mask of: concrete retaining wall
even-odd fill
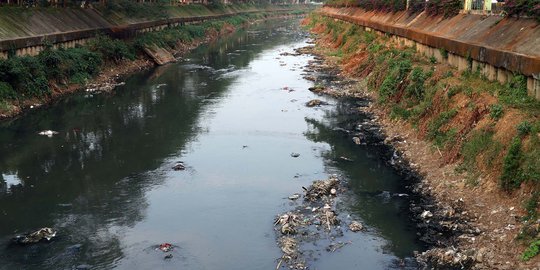
[[[451,18],[433,17],[428,16],[423,13],[411,15],[406,12],[389,13],[377,12],[368,12],[358,8],[336,8],[326,7],[319,11],[323,15],[362,26],[369,31],[373,31],[391,36],[392,40],[411,47],[415,47],[417,51],[429,57],[434,56],[439,62],[445,62],[462,70],[470,69],[474,71],[478,70],[490,80],[505,83],[512,78],[513,74],[524,74],[527,78],[528,94],[540,100],[540,27],[536,21],[523,19],[519,20],[504,18],[493,16],[488,17],[479,15],[461,14]],[[447,57],[443,57],[442,51],[447,51]]]
[[[219,19],[243,14],[252,13],[268,12],[268,10],[255,10],[213,15],[182,17],[140,22],[122,25],[115,25],[107,22],[95,12],[91,10],[80,10],[84,16],[82,16],[80,21],[69,19],[65,24],[73,23],[70,28],[64,29],[79,29],[59,33],[53,31],[58,31],[60,27],[42,27],[42,25],[31,27],[34,19],[31,15],[26,23],[18,23],[25,26],[25,30],[19,33],[31,35],[29,36],[15,37],[8,35],[0,29],[0,58],[6,59],[11,53],[18,56],[27,55],[37,55],[44,48],[46,44],[51,44],[56,48],[62,46],[67,48],[74,47],[78,44],[83,45],[98,34],[108,35],[117,38],[129,38],[134,36],[138,33],[161,30],[165,28],[170,27],[193,23],[203,22],[207,20]],[[272,9],[271,12],[287,14],[298,9]],[[11,17],[0,14],[0,22],[5,21]],[[36,11],[37,17],[43,17],[51,20],[50,13],[48,17]],[[97,17],[96,21],[86,23],[87,19]],[[67,14],[72,14],[68,9]],[[32,28],[33,30],[26,29],[27,28]]]

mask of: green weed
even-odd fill
[[[503,190],[510,191],[516,188],[521,184],[522,180],[520,173],[520,165],[522,157],[521,140],[519,137],[514,137],[506,155],[503,162],[503,167],[502,174],[500,178],[500,185]]]

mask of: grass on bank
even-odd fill
[[[226,25],[238,26],[250,20],[258,18],[265,14],[250,14],[231,17],[222,20],[208,21],[203,23],[169,28],[160,31],[144,33],[129,41],[114,39],[107,36],[99,36],[84,46],[79,46],[75,48],[64,48],[54,49],[49,45],[38,56],[13,56],[6,59],[0,60],[0,100],[2,104],[31,98],[42,98],[52,93],[51,85],[66,85],[72,83],[83,83],[97,75],[104,65],[109,64],[114,65],[126,60],[134,60],[143,53],[144,46],[156,46],[173,49],[180,43],[190,42],[196,39],[203,38],[209,30],[219,31]]]
[[[447,162],[459,162],[461,170],[468,172],[468,183],[474,186],[480,184],[479,179],[483,181],[495,181],[502,191],[510,193],[526,184],[534,190],[533,194],[540,192],[540,102],[527,95],[526,78],[515,74],[507,84],[489,81],[476,70],[459,71],[446,65],[436,65],[437,61],[417,54],[414,49],[393,43],[388,36],[364,31],[358,26],[312,14],[309,19],[307,27],[320,34],[323,41],[329,43],[331,48],[328,54],[339,58],[344,70],[350,74],[366,78],[368,90],[378,93],[378,102],[389,110],[391,117],[406,120],[426,139],[432,141],[434,146],[444,150],[444,157]],[[527,215],[523,219],[528,220],[538,216],[538,195],[533,195],[526,202]],[[523,255],[523,259],[528,259],[537,254],[540,245],[537,239],[529,237],[524,240],[532,244]],[[527,233],[531,236],[535,236],[540,232],[534,228]]]

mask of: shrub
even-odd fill
[[[390,117],[394,119],[396,118],[400,118],[407,119],[411,116],[411,112],[405,108],[402,107],[398,105],[394,105],[392,108],[390,115]]]
[[[540,239],[538,239],[531,243],[529,247],[525,250],[521,257],[521,258],[523,261],[527,261],[534,257],[540,253]]]
[[[508,104],[515,105],[519,105],[532,99],[528,96],[527,89],[527,80],[525,76],[521,75],[516,75],[503,87],[500,88],[498,93],[501,101]]]
[[[489,107],[489,113],[491,118],[494,119],[499,119],[503,114],[504,113],[502,105],[498,104],[491,104]]]
[[[424,0],[410,0],[409,3],[409,7],[408,12],[412,14],[421,12],[425,9],[426,5],[426,1]]]
[[[522,180],[520,174],[520,164],[522,156],[521,145],[521,139],[518,137],[514,137],[506,155],[504,159],[503,166],[502,174],[500,178],[500,185],[503,190],[509,191],[516,188],[521,184]]]
[[[126,0],[108,0],[104,9],[104,15],[109,16],[113,13],[119,13],[124,15],[130,18],[162,18],[166,17],[167,13],[162,1],[150,2],[145,2],[143,3],[134,1]]]
[[[0,101],[8,99],[15,99],[17,96],[16,92],[14,91],[12,86],[8,83],[4,82],[0,82]]]
[[[105,60],[113,61],[117,63],[124,59],[135,60],[135,54],[129,46],[125,42],[116,39],[112,39],[107,36],[98,36],[89,43],[89,48],[101,54]]]
[[[443,112],[440,114],[433,120],[429,123],[428,127],[428,131],[427,135],[429,139],[433,140],[437,146],[442,146],[451,138],[456,134],[456,129],[451,129],[446,132],[440,130],[440,128],[451,120],[457,113],[457,109],[453,109],[448,111]]]
[[[383,102],[389,97],[395,94],[398,90],[399,85],[410,71],[412,66],[411,62],[406,55],[400,55],[396,60],[390,61],[389,66],[390,64],[388,75],[385,77],[379,90],[379,93]]]
[[[457,86],[453,86],[451,87],[450,87],[447,93],[447,97],[450,98],[454,96],[462,91],[462,88]]]
[[[504,7],[505,12],[510,16],[514,16],[519,18],[521,16],[528,16],[534,18],[538,21],[540,21],[540,4],[538,0],[506,0]]]
[[[524,121],[519,124],[518,123],[517,129],[518,131],[518,135],[522,136],[526,136],[527,135],[531,132],[532,128],[532,127],[531,123],[527,121]]]
[[[462,8],[463,6],[463,1],[461,0],[432,0],[427,2],[426,3],[426,10],[427,14],[432,15],[442,15],[445,17],[449,17],[457,15]]]
[[[424,86],[425,80],[430,76],[429,71],[428,73],[424,73],[422,69],[418,67],[414,67],[409,77],[410,82],[406,89],[407,95],[413,97],[417,99],[422,99],[424,96]]]
[[[463,158],[463,165],[466,167],[471,168],[470,172],[474,172],[477,166],[476,163],[476,157],[481,153],[485,153],[485,156],[489,159],[487,160],[488,166],[496,158],[501,150],[502,146],[501,144],[493,139],[493,130],[484,129],[479,131],[474,132],[470,138],[463,144],[461,151],[461,155]]]
[[[50,93],[45,71],[46,67],[36,58],[27,56],[22,57],[12,57],[6,60],[0,61],[0,81],[10,84],[19,94],[29,97],[40,97],[49,93]]]
[[[97,74],[102,63],[101,56],[97,53],[91,51],[84,47],[78,47],[76,48],[65,49],[61,48],[57,50],[47,49],[40,53],[40,54],[37,58],[47,67],[46,71],[48,79],[61,80],[68,80],[82,83],[81,78],[89,78]]]

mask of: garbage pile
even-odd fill
[[[33,244],[41,242],[46,242],[51,241],[55,236],[56,238],[57,231],[51,228],[45,227],[40,229],[33,232],[22,235],[18,235],[16,236],[12,239],[12,243],[22,245],[26,245]]]
[[[329,252],[334,252],[349,243],[341,242],[333,242],[337,238],[343,236],[340,219],[335,207],[337,194],[343,190],[340,180],[335,176],[331,176],[325,180],[316,180],[308,187],[301,187],[305,190],[303,195],[296,193],[288,197],[291,203],[299,203],[295,209],[276,216],[274,223],[275,230],[278,240],[277,242],[282,252],[282,256],[278,260],[276,269],[283,267],[291,269],[308,269],[307,261],[315,252],[303,252],[301,248],[303,243],[312,242],[323,240],[329,243],[325,250]],[[349,229],[354,232],[363,230],[362,224],[354,220],[349,226]]]

